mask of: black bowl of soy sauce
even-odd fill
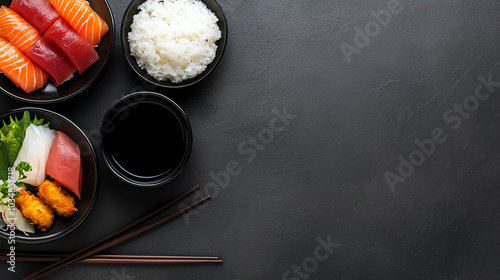
[[[192,131],[188,118],[181,108],[173,101],[167,97],[155,92],[142,91],[130,94],[120,99],[112,105],[105,114],[101,124],[101,131],[100,131],[102,150],[106,164],[113,174],[125,182],[132,185],[142,187],[155,187],[167,183],[175,178],[182,170],[189,158],[192,146]]]

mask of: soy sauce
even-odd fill
[[[103,144],[107,147],[109,154],[123,170],[137,177],[155,177],[163,174],[176,167],[182,159],[183,153],[186,147],[186,142],[184,141],[182,128],[178,119],[170,109],[159,104],[147,102],[142,102],[126,108],[119,112],[113,119],[108,133],[103,134]]]

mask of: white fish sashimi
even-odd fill
[[[45,127],[41,126],[35,126],[33,125],[38,135],[41,140],[38,144],[39,166],[37,177],[37,184],[34,186],[39,186],[44,182],[47,175],[46,171],[46,167],[49,153],[56,135],[54,131]]]
[[[52,130],[43,126],[39,126],[31,124],[26,130],[25,138],[23,144],[15,161],[14,166],[15,167],[22,161],[28,162],[32,166],[32,171],[25,172],[26,178],[20,181],[35,186],[39,186],[45,181],[46,175],[46,165],[51,146],[55,137],[55,132]]]

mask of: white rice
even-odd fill
[[[138,7],[139,13],[134,15],[131,30],[128,35],[128,40],[130,44],[131,55],[135,57],[140,68],[146,69],[149,75],[160,81],[169,80],[174,83],[179,83],[187,79],[192,78],[203,72],[214,59],[217,48],[216,41],[221,38],[221,32],[217,24],[218,19],[212,11],[202,2],[198,0],[148,0]]]

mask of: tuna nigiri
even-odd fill
[[[55,9],[73,28],[76,31],[86,39],[92,46],[97,46],[104,35],[108,32],[109,28],[105,21],[92,9],[87,1],[83,0],[49,0],[52,5]]]
[[[70,62],[58,48],[47,42],[44,38],[40,38],[28,51],[27,56],[41,67],[43,71],[47,73],[55,86],[59,85],[69,78],[76,70],[75,66]]]
[[[21,182],[36,186],[41,185],[45,180],[47,174],[46,171],[47,161],[55,136],[55,132],[47,127],[30,124],[26,130],[22,146],[15,161],[14,166],[16,166],[22,161],[29,163],[33,170],[25,173],[27,177],[21,180]]]
[[[47,0],[13,0],[10,7],[19,14],[38,30],[42,35],[58,18],[59,20],[60,16]]]
[[[65,134],[59,131],[56,131],[56,135],[47,161],[47,174],[53,178],[63,186],[75,194],[79,199],[81,196],[81,188],[82,178],[81,174],[82,170],[80,155],[80,150],[77,144],[73,141]]]
[[[0,71],[2,72],[19,87],[28,93],[43,87],[48,82],[48,76],[43,71],[18,49],[3,38],[0,38]]]
[[[75,66],[80,74],[91,65],[99,58],[97,53],[89,42],[79,34],[75,32],[69,24],[63,19],[59,19],[50,27],[44,35],[44,38],[48,41],[58,46],[62,51],[71,61]]]
[[[1,6],[0,11],[0,36],[7,40],[16,47],[24,53],[26,53],[29,49],[37,40],[41,38],[40,33],[27,22],[17,13],[11,9],[5,6]]]

